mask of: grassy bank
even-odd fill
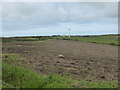
[[[86,36],[82,37],[53,37],[54,39],[67,40],[81,41],[86,42],[95,43],[102,44],[115,45],[120,46],[119,38],[116,36],[107,35],[105,36],[88,36],[84,37]]]
[[[3,88],[8,88],[6,87],[13,88],[75,88],[73,87],[80,88],[114,88],[118,86],[113,82],[94,82],[80,81],[74,80],[71,78],[62,77],[58,75],[51,74],[46,76],[38,74],[36,72],[25,69],[21,67],[13,66],[12,66],[9,64],[3,63]],[[4,84],[5,83],[7,84]]]
[[[38,73],[34,71],[29,69],[29,70],[26,68],[21,67],[23,66],[16,66],[15,62],[14,64],[10,62],[7,61],[9,60],[13,60],[13,57],[15,61],[16,60],[20,59],[20,56],[16,54],[12,54],[6,53],[8,54],[3,54],[4,57],[2,67],[2,69],[3,73],[2,71],[3,77],[2,75],[3,83],[3,88],[113,88],[117,87],[117,82],[113,81],[102,81],[90,82],[82,80],[81,81],[75,80],[73,78],[65,76],[61,76],[53,74],[46,75],[38,74]],[[7,59],[4,58],[7,56]]]
[[[63,88],[65,87],[68,88],[72,86],[67,84],[69,83],[67,82],[73,83],[71,84],[75,83],[75,81],[61,77],[57,75],[46,75],[48,76],[41,75],[29,70],[25,69],[21,67],[12,66],[8,64],[4,63],[3,66],[3,82],[7,83],[10,86],[4,85],[4,87],[8,86],[7,87],[13,86],[11,87],[20,88]]]

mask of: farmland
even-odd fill
[[[119,37],[116,35],[105,35],[101,36],[97,36],[75,37],[68,37],[58,36],[54,37],[48,36],[41,36],[25,37],[3,38],[2,42],[3,42],[2,47],[3,53],[2,51],[3,72],[3,82],[8,83],[6,84],[3,83],[3,87],[6,88],[60,88],[114,88],[118,87],[117,81],[118,79],[118,48],[120,44],[119,43]],[[59,55],[64,55],[64,57],[60,59]]]
[[[79,36],[81,37],[75,36],[76,37],[72,36],[71,37],[65,36],[38,36],[26,37],[22,37],[8,38],[3,38],[3,42],[19,41],[33,41],[46,40],[51,39],[66,40],[70,40],[77,41],[88,42],[92,43],[105,44],[113,45],[120,46],[120,41],[119,43],[120,38],[119,40],[120,36],[120,35],[115,35],[117,34],[113,35],[115,34],[111,35],[105,35],[91,36]]]

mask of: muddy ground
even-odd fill
[[[32,68],[36,71],[40,73],[45,74],[53,73],[61,75],[69,75],[76,79],[91,81],[96,80],[117,80],[118,78],[118,47],[116,46],[100,44],[90,43],[77,41],[61,40],[49,40],[45,41],[26,41],[4,42],[3,45],[3,53],[19,53],[22,57],[26,58],[19,63],[24,63],[32,66]],[[64,55],[64,58],[60,58],[57,56],[61,54],[62,55]]]

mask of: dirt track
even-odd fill
[[[76,79],[85,79],[89,81],[94,80],[117,80],[118,76],[118,47],[116,46],[100,44],[89,43],[77,41],[58,40],[49,40],[44,42],[34,41],[28,41],[20,42],[22,41],[16,42],[9,42],[3,43],[3,53],[17,53],[21,55],[27,59],[21,62],[24,63],[26,63],[32,65],[33,69],[37,71],[44,74],[52,73],[56,73],[62,75],[70,75],[74,77]],[[65,56],[65,58],[58,58],[58,55],[61,54]]]

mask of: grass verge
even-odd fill
[[[46,76],[38,74],[34,72],[21,67],[13,66],[9,65],[11,64],[3,63],[3,82],[8,83],[6,84],[9,84],[5,86],[4,84],[4,89],[7,86],[7,87],[11,86],[17,88],[69,88],[71,87],[70,83],[72,83],[72,84],[76,82],[75,80],[72,80],[61,77],[57,75],[53,75],[51,74]]]
[[[3,88],[117,88],[118,86],[116,81],[102,81],[90,82],[82,80],[81,81],[75,80],[73,78],[65,76],[61,76],[53,74],[46,75],[38,74],[38,73],[34,71],[29,69],[29,70],[25,68],[18,66],[15,65],[5,61],[3,61],[2,66],[2,77],[3,83],[2,81]],[[19,55],[15,54],[14,55],[14,56],[17,61],[16,57],[20,58]],[[7,60],[11,54],[7,54],[8,57]],[[13,53],[12,56],[13,58]]]

